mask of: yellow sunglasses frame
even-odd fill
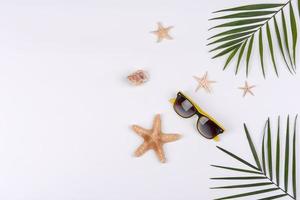
[[[224,132],[225,130],[225,128],[210,115],[202,109],[188,96],[181,91],[178,92],[182,94],[182,95],[189,100],[199,113],[208,118],[211,120],[221,128],[222,128]],[[169,101],[173,106],[176,100],[176,98],[171,98]],[[219,141],[219,139],[218,135],[213,138],[215,141]]]

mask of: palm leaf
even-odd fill
[[[284,4],[255,4],[253,5],[249,5],[243,6],[227,9],[217,11],[214,13],[220,12],[231,11],[235,11],[252,10],[256,10],[267,9],[279,7],[284,6]]]
[[[280,185],[280,117],[278,117],[277,130],[277,137],[276,152],[276,181],[277,185]]]
[[[259,33],[259,50],[261,65],[262,70],[263,74],[264,78],[265,76],[264,61],[263,41],[261,40],[263,40],[262,35],[262,31],[260,28]]]
[[[277,120],[277,142],[274,147],[276,150],[276,182],[273,181],[274,177],[273,172],[273,164],[272,160],[273,156],[272,152],[272,132],[271,121],[269,117],[265,124],[262,142],[262,168],[258,157],[257,152],[253,143],[247,126],[244,123],[244,129],[254,160],[256,161],[257,167],[254,166],[249,162],[230,152],[218,146],[216,147],[233,158],[239,161],[246,166],[253,168],[251,170],[240,168],[229,167],[218,165],[211,165],[214,167],[246,174],[254,174],[251,176],[233,176],[215,177],[210,179],[217,181],[237,181],[242,180],[247,183],[239,184],[232,184],[215,187],[211,187],[211,189],[222,189],[231,190],[237,194],[223,197],[216,199],[229,199],[252,196],[259,194],[267,193],[268,196],[260,199],[263,200],[276,199],[287,196],[292,199],[296,199],[297,187],[296,179],[297,175],[296,170],[297,170],[296,161],[297,158],[296,153],[296,134],[297,128],[296,126],[297,116],[295,117],[294,126],[292,145],[289,145],[290,141],[290,119],[288,115],[286,123],[286,138],[284,159],[280,158],[280,118],[279,116]],[[254,189],[251,191],[242,193],[238,193],[239,188],[248,189]],[[280,178],[281,171],[282,171],[284,183],[283,187],[281,187]],[[293,194],[288,194],[288,186],[290,183],[293,190]],[[290,148],[293,154],[292,159],[290,160],[289,155]],[[292,172],[289,173],[289,166],[290,161],[292,166]],[[264,186],[269,186],[272,188],[264,189],[260,189]],[[280,162],[284,162],[284,167],[280,167]],[[273,192],[278,190],[281,194],[275,193]],[[252,182],[255,180],[265,180],[263,181]],[[290,178],[292,179],[291,183],[287,182]],[[251,197],[251,199],[257,199],[259,198]],[[266,153],[267,159],[265,156]]]
[[[224,50],[212,58],[216,58],[224,55],[234,50],[238,49],[241,45],[242,44],[238,44],[234,46],[232,46]]]
[[[272,148],[271,133],[270,123],[270,119],[268,119],[268,135],[267,144],[268,158],[269,174],[270,179],[272,182],[273,178],[272,161]]]
[[[207,39],[209,40],[217,37],[224,36],[228,35],[241,33],[243,32],[252,30],[261,26],[261,24],[255,24],[257,25],[246,26],[239,28],[232,29],[227,31],[222,32],[213,36]]]
[[[226,189],[239,188],[243,188],[254,187],[261,186],[272,185],[272,183],[270,182],[261,182],[257,183],[249,184],[245,184],[233,185],[227,186],[213,187],[209,189]]]
[[[216,147],[225,153],[239,161],[244,164],[256,170],[257,170],[259,169],[248,162],[232,153],[218,146]]]
[[[267,23],[267,37],[269,45],[269,49],[270,51],[273,64],[274,68],[275,71],[277,76],[278,76],[277,66],[276,65],[274,53],[273,46],[272,37],[270,29],[269,23]]]
[[[244,36],[246,36],[250,34],[256,32],[254,31],[249,31],[240,33],[234,34],[232,34],[228,36],[221,38],[215,41],[208,44],[206,45],[210,45],[218,43],[227,41],[243,37]]]
[[[299,18],[300,16],[300,0],[298,0],[298,8]]]
[[[297,36],[297,28],[295,16],[293,9],[293,7],[291,3],[290,4],[289,8],[290,12],[290,18],[291,28],[292,36],[293,46],[292,44],[293,48],[293,58],[294,64],[296,67],[296,52]]]
[[[216,29],[214,28],[230,27],[241,26],[245,25],[254,24],[260,22],[266,21],[269,19],[267,18],[260,18],[256,19],[252,19],[248,20],[249,19],[244,20],[240,20],[232,22],[225,23],[211,28],[208,30]]]
[[[236,177],[219,177],[211,178],[211,180],[253,180],[266,179],[266,177],[262,176],[240,176]]]
[[[237,49],[236,47],[234,51],[232,51],[232,52],[228,57],[226,62],[223,68],[224,71],[228,65],[235,55],[239,49],[239,46]]]
[[[224,16],[220,17],[218,17],[210,19],[211,20],[225,19],[238,18],[245,18],[252,17],[263,16],[273,14],[277,11],[254,11],[252,12],[242,12],[234,14]]]
[[[269,54],[276,74],[278,77],[278,72],[277,65],[275,60],[277,51],[274,47],[278,47],[278,51],[282,56],[286,66],[292,75],[295,70],[296,56],[298,29],[292,2],[290,0],[284,4],[257,4],[242,6],[226,9],[222,9],[213,13],[222,13],[231,12],[231,13],[215,17],[209,20],[218,21],[228,20],[226,22],[212,27],[212,28],[208,30],[217,29],[232,28],[229,30],[221,31],[208,39],[222,37],[209,43],[208,45],[218,45],[217,47],[213,47],[210,52],[213,52],[222,50],[222,52],[216,54],[213,58],[221,57],[230,52],[223,69],[225,69],[235,57],[237,60],[237,64],[235,72],[237,75],[240,65],[240,61],[246,56],[246,74],[248,77],[249,71],[249,63],[251,58],[251,54],[253,50],[254,36],[257,35],[258,39],[257,41],[261,67],[263,76],[266,77],[264,61],[268,54]],[[270,53],[265,53],[263,36],[266,35],[268,44],[269,52]],[[281,13],[282,26],[279,27],[275,18]],[[289,24],[286,23],[285,10],[286,7],[290,8],[286,11],[289,16]],[[285,47],[285,51],[288,57],[290,63],[288,63],[285,55],[283,46]],[[272,37],[272,32],[275,32],[276,39]],[[274,20],[274,25],[270,25],[271,20]],[[282,38],[280,34],[281,30],[284,33]],[[246,50],[246,43],[247,43],[249,44]],[[247,53],[244,54],[245,48]],[[278,45],[274,45],[275,41]],[[240,51],[239,55],[236,51]],[[289,33],[288,29],[292,30]],[[292,51],[289,50],[291,46]],[[234,48],[233,45],[237,45]]]
[[[296,168],[297,170],[296,161],[296,138],[297,122],[297,117],[299,116],[296,116],[294,124],[294,128],[293,143],[293,153],[292,170],[292,174],[293,190],[293,194],[296,200],[297,194],[297,185],[296,181],[297,177]]]
[[[221,198],[214,199],[217,200],[221,200],[230,199],[242,197],[255,195],[259,194],[266,193],[278,190],[278,188],[269,188],[271,189],[267,189],[259,190],[251,192],[239,194],[225,197]]]
[[[246,62],[246,74],[248,77],[249,68],[249,64],[250,58],[252,51],[253,45],[254,37],[252,34],[252,36],[249,43],[248,48]]]
[[[292,75],[292,72],[288,63],[287,62],[286,57],[284,53],[282,41],[281,36],[278,25],[276,18],[274,18],[274,23],[275,31],[277,39],[277,42],[280,49],[281,54],[283,58],[287,68]]]
[[[241,47],[240,52],[238,58],[238,60],[236,68],[236,73],[237,75],[240,63],[241,60],[246,46],[247,42],[247,39],[246,42],[245,41]]]
[[[262,146],[262,163],[263,169],[262,167],[262,171],[266,176],[266,165],[265,162],[266,164],[265,159],[265,146],[264,148],[265,142],[265,136],[267,123],[266,122],[263,135]]]
[[[249,170],[238,168],[229,167],[217,165],[210,165],[213,167],[224,169],[229,170],[241,172],[256,174],[262,174],[262,173],[257,171]]]
[[[288,115],[287,122],[286,136],[285,153],[285,161],[284,178],[284,189],[287,193],[288,189],[288,185],[289,171],[289,141],[290,143],[289,138],[289,117]]]
[[[246,37],[242,38],[241,38],[234,40],[232,40],[221,45],[211,50],[210,51],[210,52],[215,51],[221,49],[222,49],[238,44],[242,42],[246,39],[248,38]]]
[[[261,165],[256,151],[255,147],[253,143],[247,127],[245,123],[244,126],[244,130],[249,144],[251,151],[256,163],[258,169],[261,170]]]
[[[289,43],[288,34],[286,21],[284,12],[283,11],[282,9],[281,14],[282,24],[283,28],[284,38],[284,42],[288,56],[289,59],[292,66],[293,66],[293,62],[292,62],[290,50]]]
[[[276,195],[269,197],[258,199],[259,200],[269,200],[281,198],[287,196],[287,194],[279,194],[281,195]]]

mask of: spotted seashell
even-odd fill
[[[138,70],[129,75],[127,77],[128,80],[131,84],[136,86],[141,85],[149,80],[149,76],[147,72],[143,70]]]

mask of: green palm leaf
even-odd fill
[[[211,50],[210,51],[210,52],[215,51],[221,49],[222,49],[233,46],[234,45],[239,44],[245,40],[245,36],[244,38],[242,38],[230,41],[223,44]]]
[[[274,68],[275,71],[277,76],[278,76],[277,66],[276,66],[274,53],[273,46],[272,37],[270,29],[269,23],[267,23],[267,37],[269,45],[269,49],[270,51],[273,64]]]
[[[259,50],[260,58],[261,66],[263,74],[264,78],[265,76],[264,61],[264,54],[263,43],[262,39],[263,41],[262,35],[262,31],[260,28],[259,33]]]
[[[235,55],[239,49],[239,46],[237,49],[236,47],[234,51],[232,51],[232,52],[228,57],[228,58],[223,68],[224,71],[228,65]]]
[[[291,3],[290,4],[289,8],[290,10],[290,16],[291,30],[292,34],[293,48],[293,58],[294,64],[296,67],[296,52],[297,36],[297,28],[295,16],[293,9],[293,7]]]
[[[254,37],[254,35],[252,35],[252,36],[249,43],[248,48],[246,62],[246,74],[248,77],[249,71],[249,65],[250,57],[252,52]]]
[[[229,167],[217,165],[210,165],[213,167],[224,169],[229,170],[241,172],[256,174],[262,174],[262,173],[257,171],[249,170],[238,168]]]
[[[265,136],[267,123],[266,122],[263,135],[262,146],[262,163],[263,169],[262,167],[262,171],[266,176],[266,165],[265,162],[266,164],[265,159],[265,146],[264,148],[265,142]]]
[[[293,62],[292,62],[289,44],[288,34],[286,21],[284,12],[282,10],[281,12],[281,17],[283,29],[284,37],[284,42],[288,56],[289,59],[292,66],[293,66]]]
[[[225,19],[238,18],[245,18],[252,17],[263,16],[273,14],[277,11],[254,11],[252,12],[242,12],[234,14],[224,16],[210,19],[211,20]]]
[[[218,43],[227,41],[243,37],[255,32],[256,31],[246,31],[248,32],[244,32],[230,35],[217,40],[206,45],[210,45]]]
[[[258,199],[259,200],[269,200],[281,198],[287,196],[287,194],[281,194],[279,195],[275,195],[270,197]]]
[[[252,30],[257,28],[261,26],[261,24],[258,24],[250,26],[246,26],[239,28],[237,28],[222,32],[213,36],[207,39],[209,40],[217,37],[229,35],[234,34],[241,33],[243,32]]]
[[[274,18],[274,23],[275,31],[277,39],[277,42],[280,49],[281,54],[283,58],[287,68],[291,74],[293,73],[290,68],[289,64],[287,62],[286,57],[284,53],[282,41],[281,36],[278,25],[276,18]]]
[[[237,177],[221,177],[211,178],[211,180],[253,180],[266,179],[266,177],[260,176],[241,176]]]
[[[240,43],[234,46],[232,46],[224,50],[212,58],[216,58],[224,55],[227,54],[232,51],[237,49],[242,45]]]
[[[280,185],[280,117],[278,117],[277,130],[277,137],[276,152],[276,181],[277,185]]]
[[[252,196],[259,194],[267,193],[268,196],[260,199],[263,200],[276,199],[287,196],[292,199],[296,199],[297,185],[296,179],[297,175],[296,170],[297,170],[296,161],[297,157],[296,152],[296,137],[297,125],[296,127],[297,115],[295,118],[292,145],[289,145],[290,141],[290,119],[288,115],[286,123],[286,129],[285,152],[283,160],[280,157],[280,116],[277,120],[277,142],[274,147],[276,151],[276,182],[274,182],[275,178],[273,174],[273,164],[272,160],[273,156],[272,152],[272,132],[271,121],[269,117],[265,124],[262,142],[262,168],[258,157],[257,152],[253,143],[247,126],[244,123],[244,129],[254,160],[256,161],[257,167],[254,166],[249,162],[230,152],[218,146],[216,147],[233,158],[239,161],[246,166],[252,168],[251,170],[240,168],[229,167],[218,165],[211,165],[214,167],[246,174],[254,174],[251,176],[233,176],[215,177],[210,179],[217,181],[230,181],[230,184],[216,187],[211,187],[211,189],[222,189],[231,190],[237,194],[223,197],[216,199],[231,199]],[[247,189],[252,189],[252,191],[241,193],[237,193],[240,188]],[[280,174],[283,174],[284,183],[282,188],[280,182],[280,180]],[[288,192],[288,184],[290,184],[293,190],[293,195]],[[231,184],[232,181],[240,181],[242,180],[244,184]],[[289,174],[290,162],[292,167],[292,172]],[[264,186],[271,186],[267,189],[260,189]],[[291,160],[288,153],[292,151],[292,158]],[[284,162],[284,167],[280,167],[280,162]],[[252,182],[255,180],[264,180],[262,181]],[[289,183],[289,179],[292,179],[291,183]],[[257,199],[259,198],[251,197],[253,199]],[[277,194],[273,191],[278,191]],[[264,157],[266,153],[267,157]],[[278,192],[282,193],[278,194]]]
[[[243,6],[227,9],[217,11],[214,13],[220,12],[231,11],[235,11],[252,10],[256,10],[267,9],[279,7],[283,6],[285,4],[255,4],[253,5],[249,5]]]
[[[244,130],[249,144],[251,151],[256,163],[258,169],[261,170],[261,165],[256,151],[255,147],[253,143],[247,127],[245,123],[244,124]]]
[[[296,138],[297,122],[297,117],[299,116],[296,116],[294,124],[294,128],[293,143],[293,155],[292,170],[292,174],[293,190],[293,194],[296,200],[297,194],[297,185],[296,181],[297,177],[296,169],[297,171],[296,160]]]
[[[264,61],[268,54],[269,54],[271,60],[276,74],[278,77],[278,72],[277,65],[275,60],[277,51],[274,47],[278,47],[278,51],[282,56],[287,68],[292,75],[294,70],[295,72],[296,55],[298,31],[297,21],[296,20],[294,11],[291,0],[284,4],[257,4],[242,6],[226,9],[224,9],[214,12],[219,14],[225,12],[231,12],[230,14],[218,16],[209,20],[218,21],[226,20],[226,23],[222,23],[213,27],[208,30],[217,29],[231,28],[230,30],[226,30],[218,33],[207,39],[222,37],[209,43],[208,45],[219,45],[216,47],[212,47],[211,53],[222,50],[221,52],[212,57],[213,59],[224,55],[230,52],[223,69],[226,69],[229,65],[233,58],[237,58],[237,64],[235,72],[237,75],[240,65],[240,61],[246,56],[246,74],[248,77],[249,71],[249,63],[251,58],[251,54],[253,50],[254,36],[257,35],[258,39],[257,41],[261,67],[263,76],[266,77]],[[281,18],[282,26],[279,27],[276,18],[281,12]],[[268,42],[269,51],[266,53],[264,49],[265,42]],[[285,12],[287,12],[289,16],[289,25],[286,21]],[[265,34],[267,37],[267,41],[262,40]],[[272,32],[276,35],[276,40],[273,39]],[[290,63],[288,63],[285,55],[285,51],[287,55]],[[272,19],[274,21],[274,25],[270,23]],[[280,32],[284,33],[282,38]],[[290,8],[285,11],[286,7]],[[274,45],[275,41],[278,45]],[[236,51],[240,51],[239,55]],[[248,42],[248,46],[246,50],[247,44]],[[233,45],[237,45],[234,48]]]
[[[288,190],[288,186],[289,170],[289,141],[290,143],[289,138],[289,117],[288,115],[287,122],[286,138],[285,153],[285,161],[284,178],[284,188],[287,193]]]
[[[239,161],[244,164],[256,170],[257,170],[259,169],[248,162],[232,153],[218,146],[216,147],[225,153]]]
[[[257,183],[249,184],[245,184],[233,185],[227,186],[213,187],[209,189],[226,189],[239,188],[243,188],[254,187],[261,186],[272,185],[272,183],[270,182],[261,182]]]
[[[270,179],[272,182],[273,178],[272,161],[272,148],[271,133],[270,123],[270,119],[268,119],[268,139],[267,144],[268,158],[269,174]]]
[[[230,199],[242,197],[255,195],[259,194],[266,193],[278,190],[278,188],[269,188],[271,189],[266,189],[254,191],[252,192],[244,193],[236,195],[229,196],[221,198],[214,199],[217,200],[221,200]]]
[[[236,73],[237,75],[238,71],[240,63],[241,60],[246,46],[247,42],[247,40],[246,40],[241,47],[240,52],[238,58],[238,60],[236,68]]]
[[[256,19],[252,19],[248,20],[249,19],[245,20],[240,20],[232,22],[225,23],[211,28],[208,30],[211,30],[217,28],[228,27],[241,26],[245,25],[254,24],[259,22],[266,21],[269,19],[267,18],[260,18]]]

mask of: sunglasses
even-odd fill
[[[188,97],[181,92],[178,92],[177,95],[176,99],[172,99],[170,100],[176,113],[180,116],[184,118],[190,118],[195,115],[197,115],[198,116],[197,127],[198,132],[203,136],[208,139],[213,139],[218,140],[218,135],[224,132],[225,129],[214,119],[208,114],[205,112],[196,104]]]

